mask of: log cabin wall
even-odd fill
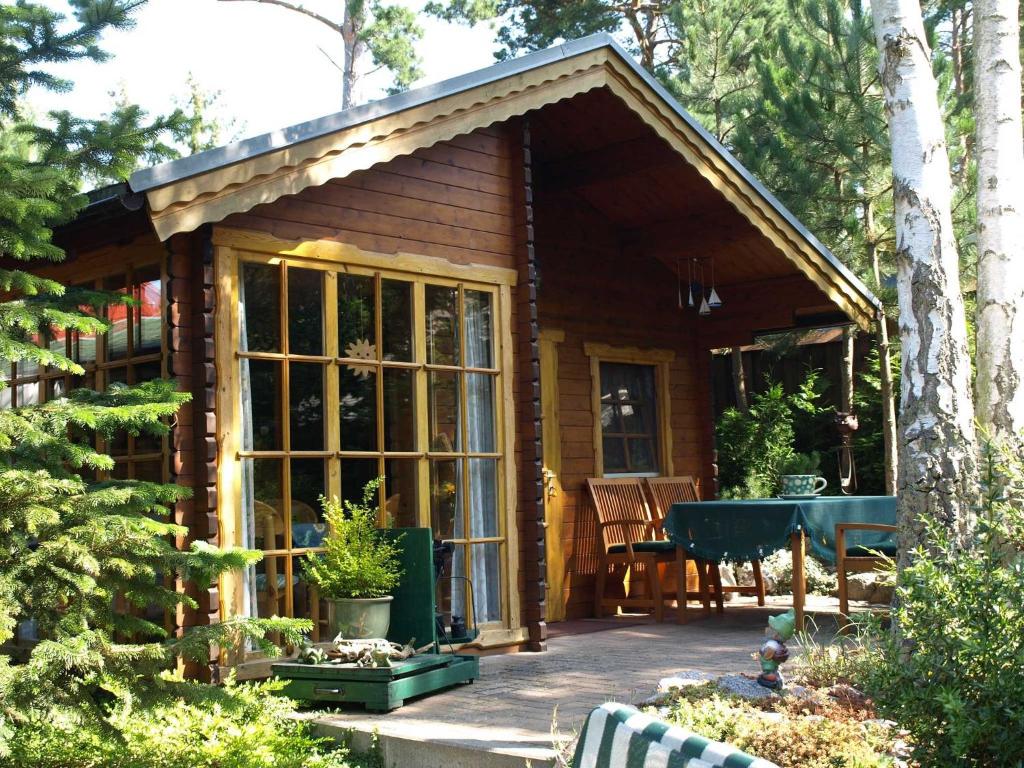
[[[226,218],[222,226],[261,231],[283,240],[321,239],[342,242],[376,253],[409,253],[443,258],[457,264],[481,264],[515,269],[514,219],[510,182],[512,154],[507,129],[499,127],[479,130],[393,160],[385,164],[327,183]]]
[[[696,312],[678,310],[675,276],[661,262],[641,256],[624,258],[615,229],[592,208],[571,195],[543,196],[538,192],[537,213],[538,306],[541,331],[563,330],[566,338],[558,346],[558,376],[561,446],[561,475],[565,569],[564,592],[566,620],[594,615],[595,517],[584,486],[585,479],[596,475],[590,358],[585,353],[583,344],[598,343],[616,347],[670,350],[675,355],[668,368],[673,472],[701,478],[706,488],[711,470],[710,403],[702,356],[696,341]]]

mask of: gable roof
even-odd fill
[[[865,328],[874,320],[880,305],[868,288],[609,35],[603,33],[575,40],[431,85],[184,158],[135,172],[128,181],[132,192],[145,194],[153,223],[161,239],[277,199],[471,131],[597,88],[608,88],[693,166],[850,317]]]

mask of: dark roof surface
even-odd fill
[[[383,117],[548,64],[607,47],[648,84],[673,111],[704,139],[713,150],[738,174],[823,257],[836,269],[851,286],[878,308],[882,305],[869,289],[774,196],[648,72],[609,34],[599,33],[551,47],[459,76],[275,131],[134,172],[128,183],[132,192],[140,193]]]

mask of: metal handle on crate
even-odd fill
[[[344,695],[344,689],[340,688],[314,688],[314,694],[317,695],[329,694],[338,695]]]

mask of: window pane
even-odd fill
[[[490,293],[466,289],[464,293],[464,306],[465,316],[464,320],[466,339],[466,367],[474,367],[489,368],[493,367],[492,342],[493,335],[492,326],[492,297]]]
[[[657,458],[657,452],[652,440],[648,438],[641,438],[639,439],[629,439],[627,443],[627,448],[629,452],[630,466],[630,471],[637,472],[653,472],[658,470]]]
[[[409,362],[413,361],[412,284],[411,282],[384,279],[381,286],[382,305],[383,360]]]
[[[469,459],[468,464],[470,475],[470,531],[473,538],[497,537],[499,533],[498,516],[498,504],[497,459]]]
[[[338,274],[338,311],[340,356],[364,359],[376,359],[374,278],[366,276]]]
[[[466,374],[468,452],[489,453],[496,451],[496,441],[494,391],[495,377],[489,374]]]
[[[162,371],[160,361],[151,361],[146,363],[138,364],[134,366],[134,380],[136,384],[156,379],[162,378]]]
[[[253,581],[252,588],[255,594],[256,612],[260,618],[267,618],[284,615],[286,606],[285,599],[286,583],[285,568],[285,558],[279,555],[268,555],[255,565],[252,577]]]
[[[33,405],[39,403],[39,386],[38,381],[26,384],[18,385],[17,389],[18,405],[23,406]]]
[[[132,309],[134,355],[150,354],[161,351],[162,316],[161,287],[160,269],[158,265],[152,265],[136,270],[133,276],[134,283],[133,298],[140,304]]]
[[[113,360],[122,359],[127,356],[128,308],[125,304],[115,302],[108,305],[105,310],[107,319],[110,323],[110,327],[106,334],[106,360]],[[103,280],[103,289],[121,294],[127,294],[126,277],[122,275],[108,277]]]
[[[62,376],[58,378],[48,379],[46,382],[46,400],[49,401],[61,398],[66,394],[65,380]]]
[[[435,538],[448,539],[465,539],[462,510],[462,498],[461,473],[458,469],[458,460],[439,460],[430,462],[430,495],[431,526]]]
[[[153,460],[149,461],[134,462],[132,474],[134,479],[159,483],[163,482],[163,460]]]
[[[261,550],[280,549],[284,547],[285,522],[282,502],[282,461],[277,459],[243,459],[243,484],[252,489],[243,488],[243,494],[251,497],[253,530],[252,535],[253,547]]]
[[[240,346],[242,351],[280,351],[280,268],[274,265],[269,265],[244,262],[240,264],[240,315],[241,321]]]
[[[310,364],[291,362],[289,366],[290,412],[290,450],[324,450],[324,366],[320,364]]]
[[[386,491],[385,508],[388,515],[397,527],[412,527],[418,525],[417,487],[418,483],[418,462],[414,459],[393,459],[385,462],[385,479]]]
[[[439,365],[460,365],[460,343],[458,335],[458,289],[432,285],[426,285],[425,290],[427,346],[427,363]]]
[[[323,273],[317,270],[288,268],[288,302],[289,354],[323,355]]]
[[[315,588],[311,588],[305,577],[305,570],[306,556],[294,556],[292,560],[293,618],[312,618],[315,612],[313,608],[323,606],[314,606],[314,599],[317,595]],[[325,617],[325,613],[321,613],[320,618]],[[320,638],[326,640],[332,638]]]
[[[600,363],[604,473],[629,472],[656,472],[658,468],[657,442],[658,430],[654,366],[616,363]]]
[[[282,450],[281,429],[280,386],[281,367],[279,362],[274,361],[242,359],[241,363],[242,379],[241,383],[243,426],[243,450]]]
[[[292,543],[293,548],[315,547],[321,546],[326,529],[323,519],[320,497],[325,494],[325,475],[326,461],[322,459],[292,459],[290,463],[291,479],[291,509]]]
[[[56,356],[63,357],[67,357],[67,336],[62,329],[54,328],[47,335],[47,346],[50,352]],[[60,369],[53,366],[48,366],[48,371],[56,371]]]
[[[499,544],[495,543],[471,544],[471,574],[474,590],[476,617],[477,623],[495,622],[501,620],[500,555]]]
[[[377,428],[376,373],[364,367],[341,364],[340,369],[340,438],[341,449],[345,451],[377,451]]]
[[[367,483],[379,477],[379,465],[377,459],[341,459],[341,492],[343,501],[350,501],[354,503],[362,503],[364,489]],[[379,504],[378,500],[374,499],[372,504]]]
[[[77,362],[84,364],[96,362],[96,334],[74,332],[72,340],[72,358]],[[82,304],[78,308],[81,313],[92,316],[96,315],[96,310],[91,306]],[[86,286],[76,286],[76,290],[93,290],[93,285]]]
[[[462,450],[460,416],[459,374],[454,372],[430,371],[428,379],[428,387],[430,438],[429,449],[434,452],[449,452]]]
[[[630,471],[626,459],[624,439],[617,437],[605,437],[602,442],[603,456],[603,468],[605,473],[609,473],[626,472]]]
[[[384,398],[384,429],[385,451],[416,451],[415,418],[415,371],[408,369],[391,369],[385,368],[383,372]]]

